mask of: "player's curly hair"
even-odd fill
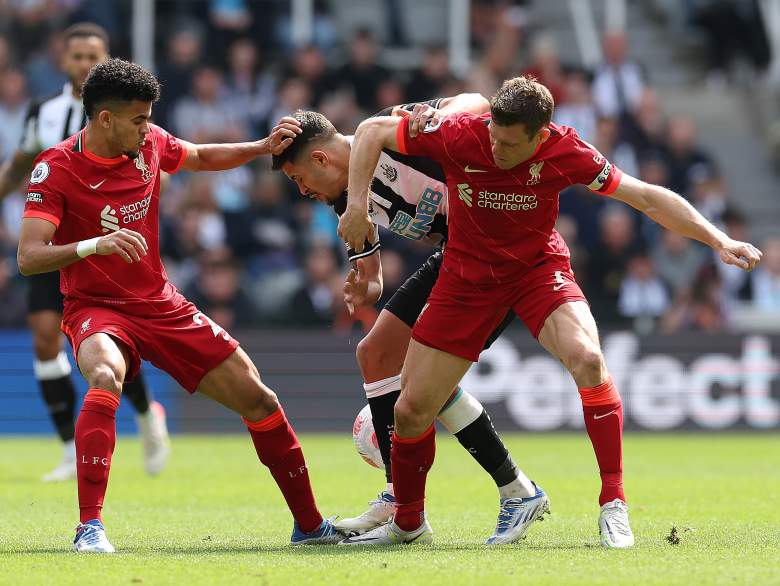
[[[272,170],[279,170],[286,162],[295,162],[303,151],[309,146],[321,141],[327,141],[337,134],[336,127],[322,114],[317,112],[299,110],[290,115],[300,123],[302,132],[294,138],[291,144],[279,155],[272,155]]]
[[[136,100],[147,102],[156,102],[160,96],[160,84],[154,75],[139,65],[117,58],[111,58],[104,62],[96,65],[92,68],[83,86],[82,97],[86,114],[90,119],[96,111],[97,105],[112,101],[130,102]]]
[[[530,139],[534,137],[542,127],[548,125],[551,121],[554,109],[554,100],[548,88],[531,76],[520,76],[505,81],[490,101],[491,119],[500,126],[510,126],[520,124],[524,126]]]

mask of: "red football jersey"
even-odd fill
[[[180,141],[157,126],[150,125],[150,129],[136,159],[124,155],[109,159],[100,157],[84,149],[84,130],[37,156],[29,184],[24,216],[46,219],[57,227],[51,243],[61,245],[104,235],[123,227],[142,233],[148,243],[148,253],[140,262],[128,264],[118,255],[92,255],[61,269],[61,289],[67,300],[84,299],[104,299],[111,303],[125,303],[142,299],[151,300],[167,298],[176,290],[169,282],[159,254],[158,220],[159,206],[160,170],[174,174],[185,160],[186,150]]]
[[[453,271],[464,280],[475,285],[489,286],[514,282],[548,256],[568,259],[569,251],[564,241],[554,228],[559,208],[559,191],[573,184],[581,184],[598,193],[608,194],[617,189],[622,173],[589,144],[580,139],[573,128],[550,124],[551,137],[540,146],[531,158],[508,170],[497,168],[492,155],[488,126],[492,118],[487,114],[481,116],[461,113],[444,117],[439,125],[430,125],[413,139],[408,136],[408,118],[401,119],[396,138],[403,154],[430,156],[442,165],[447,178],[449,204],[448,221],[449,227],[443,269]]]

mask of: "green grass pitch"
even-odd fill
[[[75,483],[45,486],[37,480],[54,462],[60,450],[53,439],[0,438],[0,584],[358,584],[362,585],[553,584],[780,584],[780,436],[767,434],[669,435],[627,434],[625,445],[626,486],[637,545],[630,551],[607,551],[597,546],[597,469],[586,434],[554,435],[509,435],[505,438],[517,462],[549,492],[553,514],[531,528],[525,543],[495,549],[482,545],[496,521],[497,495],[492,482],[454,440],[439,432],[436,463],[428,481],[428,512],[435,534],[433,546],[359,550],[334,546],[291,548],[288,544],[292,521],[268,472],[259,464],[247,436],[175,436],[171,464],[159,478],[148,478],[141,473],[140,446],[134,437],[119,437],[104,513],[109,537],[119,552],[113,556],[75,555],[69,548],[77,518]],[[383,485],[383,475],[360,461],[347,436],[303,435],[302,441],[322,513],[354,516]],[[681,540],[675,546],[665,540],[674,525]]]

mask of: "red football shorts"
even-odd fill
[[[231,355],[239,345],[228,333],[202,313],[190,302],[177,292],[170,299],[129,303],[125,305],[112,305],[95,302],[67,301],[63,317],[62,328],[68,337],[77,358],[80,345],[87,338],[96,333],[106,333],[122,342],[130,352],[131,360],[125,380],[131,380],[138,374],[141,359],[146,360],[170,375],[188,392],[194,393],[202,378]]]
[[[521,279],[507,286],[495,286],[488,291],[480,290],[455,275],[453,271],[442,269],[425,306],[412,330],[412,337],[421,344],[476,362],[489,336],[500,324],[510,308],[525,324],[534,337],[538,336],[548,316],[564,302],[587,301],[576,281],[569,260],[550,257],[527,272]]]

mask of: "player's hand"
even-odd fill
[[[355,262],[346,279],[343,287],[344,301],[350,315],[354,313],[354,308],[375,303],[377,299],[368,299],[368,291],[370,282],[367,278],[359,262]]]
[[[409,116],[410,120],[408,129],[410,137],[414,137],[421,133],[431,120],[435,124],[439,122],[443,115],[440,110],[434,108],[428,104],[418,103],[413,108]]]
[[[747,271],[751,271],[760,262],[763,253],[757,248],[749,243],[733,240],[729,240],[723,247],[718,250],[719,256],[724,263],[736,266]]]
[[[271,155],[279,155],[290,145],[295,137],[299,135],[302,131],[300,124],[295,118],[285,116],[278,121],[266,139],[267,147]]]
[[[97,243],[96,248],[96,254],[101,255],[106,255],[117,254],[129,264],[136,262],[140,262],[141,258],[147,254],[148,250],[148,246],[143,235],[135,231],[123,228],[100,238]]]
[[[338,226],[338,234],[349,246],[349,247],[357,252],[362,252],[364,248],[364,243],[372,233],[372,222],[366,211],[361,211],[348,207],[340,218]]]

